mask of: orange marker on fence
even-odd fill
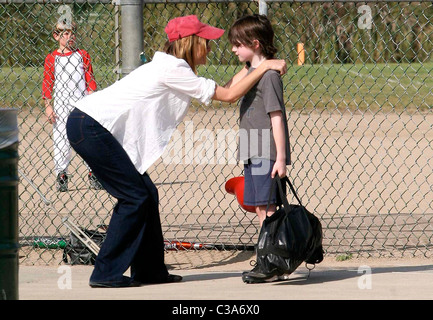
[[[305,62],[305,55],[304,44],[302,43],[298,43],[297,45],[298,63],[299,66],[303,65]]]

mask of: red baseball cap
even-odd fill
[[[218,38],[222,36],[225,30],[210,26],[199,21],[196,15],[190,15],[188,16],[178,17],[170,20],[165,28],[166,33],[170,42],[189,36],[194,35],[204,38],[208,40],[213,40]]]

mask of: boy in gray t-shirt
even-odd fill
[[[278,191],[274,190],[268,211],[266,211],[272,180],[277,173],[280,177],[286,176],[286,165],[290,165],[290,147],[285,108],[283,98],[283,86],[279,72],[267,71],[259,81],[242,99],[240,105],[240,122],[238,159],[244,161],[245,188],[243,201],[245,205],[254,206],[261,226],[266,217],[274,213],[279,202]],[[259,66],[265,60],[274,58],[276,49],[273,43],[274,34],[271,24],[265,15],[251,15],[238,19],[230,29],[228,37],[233,47],[232,51],[237,55],[240,61],[246,63],[246,67],[234,77],[228,86],[232,86],[240,79]]]
[[[290,147],[285,108],[283,98],[283,86],[279,72],[267,71],[259,81],[242,99],[240,105],[240,122],[238,159],[244,161],[244,173],[245,179],[243,204],[250,206],[254,206],[261,226],[266,217],[271,215],[276,211],[276,207],[280,202],[278,189],[273,190],[273,197],[270,201],[269,210],[267,207],[273,178],[277,175],[281,177],[286,176],[286,165],[290,165]],[[237,55],[240,61],[246,63],[246,67],[234,77],[228,86],[234,85],[238,80],[256,68],[265,60],[274,58],[276,49],[273,43],[274,34],[271,24],[265,15],[252,15],[238,19],[230,29],[228,37],[233,47],[232,51]],[[243,281],[250,283],[270,281],[281,274],[263,274],[257,266],[251,271],[243,274]]]
[[[283,90],[281,78],[278,72],[272,70],[265,73],[261,79],[242,99],[240,103],[240,127],[242,139],[239,146],[239,160],[247,161],[252,158],[262,158],[276,161],[277,157],[277,151],[272,127],[271,116],[273,112],[281,112],[282,119],[286,120],[286,115],[283,97]],[[290,148],[288,134],[287,121],[282,121],[284,126],[285,142],[286,164],[290,165]],[[256,68],[250,67],[248,73]]]

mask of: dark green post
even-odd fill
[[[18,140],[17,109],[0,109],[0,300],[18,300],[18,252],[19,248],[18,239]]]

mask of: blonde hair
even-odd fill
[[[75,32],[76,28],[76,26],[75,22],[69,22],[69,23],[65,21],[58,21],[55,26],[53,30],[53,33],[58,35],[64,31],[71,30],[69,31]]]
[[[170,54],[180,59],[184,59],[192,69],[195,74],[196,72],[196,60],[197,58],[207,54],[207,40],[196,35],[192,35],[170,42],[166,42],[164,47],[164,51],[168,54]]]

